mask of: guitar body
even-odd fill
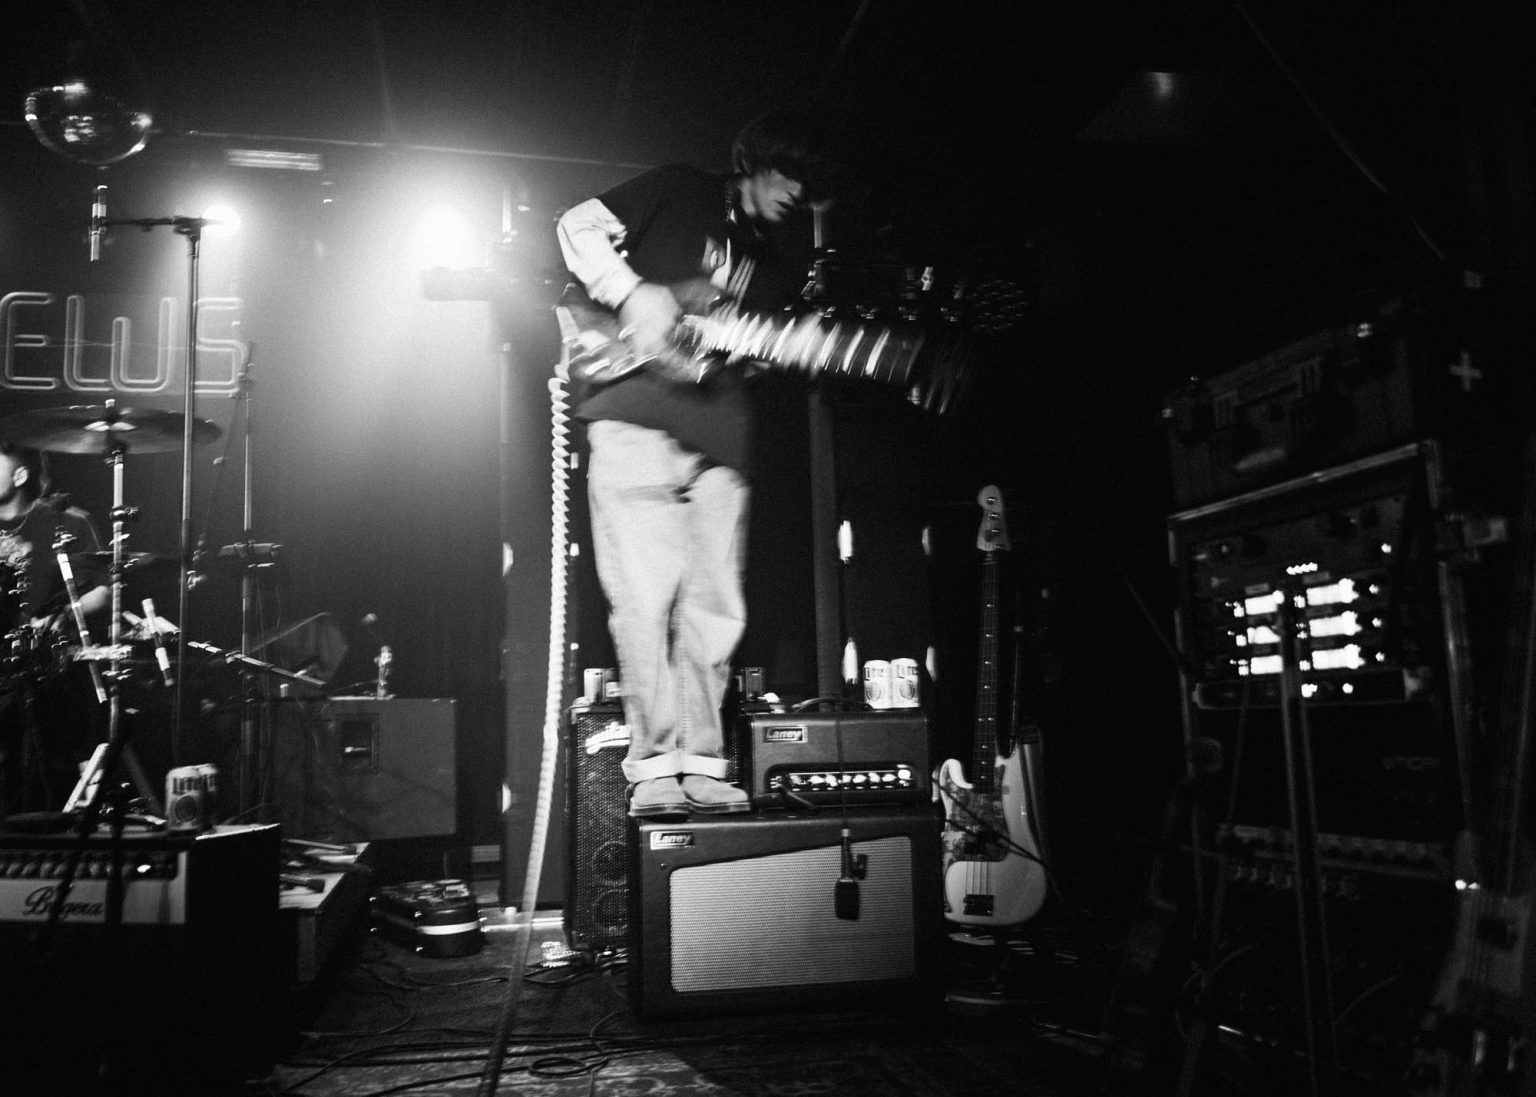
[[[572,284],[566,289],[556,307],[565,353],[561,372],[567,379],[592,387],[606,386],[645,368],[676,383],[702,383],[719,363],[708,355],[689,348],[681,339],[666,355],[641,355],[625,341],[619,319],[612,311],[594,303],[579,286]],[[702,277],[668,286],[688,317],[707,316],[721,301],[720,291]]]
[[[1464,888],[1461,892],[1454,935],[1421,1039],[1412,1092],[1416,1097],[1476,1097],[1480,1095],[1536,1097],[1536,1067],[1525,1034],[1533,1028],[1532,991],[1536,986],[1536,926],[1532,925],[1533,889],[1528,852],[1521,846],[1519,874],[1508,891],[1486,886]]]
[[[946,920],[966,925],[1002,927],[1023,924],[1041,910],[1048,887],[1028,809],[1026,779],[1018,749],[995,760],[996,795],[982,797],[964,778],[960,762],[951,758],[940,767],[937,784],[945,813],[946,825],[943,841],[943,883]],[[986,830],[1007,839],[985,837]]]

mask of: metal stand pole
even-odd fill
[[[238,810],[242,818],[252,808],[251,795],[258,805],[264,802],[262,794],[267,770],[265,752],[261,751],[260,715],[265,713],[264,706],[259,707],[255,698],[256,676],[247,664],[242,663],[239,677],[241,702],[240,767]],[[242,369],[239,379],[239,399],[244,428],[242,451],[242,546],[249,550],[254,545],[253,445],[253,422],[250,409],[252,384],[251,362],[248,358]],[[253,553],[243,563],[241,578],[241,654],[248,657],[255,655],[254,611],[257,569],[263,565],[260,557]]]
[[[178,591],[178,625],[173,708],[172,751],[172,766],[182,764],[186,648],[189,626],[190,590],[193,584],[193,532],[192,528],[194,416],[196,397],[199,277],[199,266],[202,219],[174,218],[175,231],[186,236],[188,243],[188,284],[185,362],[183,396],[183,428],[179,551],[180,569]]]
[[[1319,1097],[1339,1093],[1336,1017],[1332,993],[1330,952],[1320,876],[1316,856],[1317,812],[1307,709],[1302,689],[1301,656],[1297,607],[1306,603],[1299,585],[1281,583],[1276,614],[1281,651],[1280,706],[1293,851],[1293,887],[1296,904],[1298,957],[1300,961],[1311,1095]]]

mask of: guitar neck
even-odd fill
[[[981,621],[978,648],[979,658],[971,780],[976,792],[990,795],[994,788],[998,741],[997,732],[997,700],[998,566],[997,551],[987,551],[983,564]]]
[[[923,330],[830,320],[816,313],[800,314],[752,312],[726,307],[704,316],[685,317],[681,348],[689,353],[708,354],[719,353],[749,359],[774,368],[819,375],[826,374],[899,387],[908,387],[913,381],[914,367],[928,340]]]
[[[961,327],[932,328],[830,319],[818,313],[758,312],[743,310],[730,303],[684,314],[678,325],[670,351],[641,355],[629,347],[614,311],[596,305],[578,284],[570,284],[556,307],[566,358],[561,368],[584,385],[602,387],[648,367],[673,380],[702,381],[712,370],[706,363],[719,358],[751,360],[771,369],[790,370],[816,376],[824,374],[905,389],[911,402],[925,411],[943,415],[951,410],[968,386],[970,339]],[[678,286],[681,299],[693,300],[701,296]]]

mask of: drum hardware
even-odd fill
[[[83,659],[90,671],[99,702],[109,705],[108,740],[120,733],[121,705],[115,687],[124,679],[127,647],[124,642],[122,596],[125,576],[174,563],[164,556],[127,551],[128,523],[136,518],[140,508],[126,505],[124,488],[125,458],[128,452],[170,452],[188,440],[197,443],[213,442],[223,433],[214,423],[170,411],[120,406],[113,398],[101,404],[38,409],[0,419],[0,434],[15,444],[54,453],[81,455],[101,454],[111,470],[112,486],[110,550],[70,554],[66,544],[54,548],[70,599],[70,611],[84,649],[108,657]],[[111,596],[108,641],[99,649],[92,643],[74,583],[73,565],[107,566]],[[139,790],[159,814],[159,800],[151,788]]]
[[[98,754],[98,765],[115,765],[124,756],[138,794],[156,816],[162,812],[159,796],[143,777],[142,770],[124,740],[120,687],[130,673],[132,651],[123,634],[122,594],[125,576],[168,562],[156,554],[127,552],[128,524],[140,510],[125,504],[125,458],[131,445],[135,452],[165,452],[175,449],[184,437],[209,442],[223,433],[214,424],[167,411],[125,407],[110,399],[99,405],[76,405],[23,412],[0,420],[0,433],[13,443],[48,452],[80,455],[101,454],[112,472],[110,551],[70,552],[74,538],[62,539],[53,548],[69,601],[69,612],[81,644],[71,660],[87,665],[98,702],[108,706],[107,743],[115,748]],[[75,578],[75,565],[97,567],[106,563],[110,596],[109,635],[103,645],[93,642]]]
[[[124,575],[136,575],[147,571],[156,572],[173,569],[177,563],[176,559],[164,555],[146,552],[126,552],[121,554],[121,560],[116,565]],[[104,566],[109,569],[114,565],[114,554],[110,551],[101,551],[72,554],[69,559],[74,566]]]

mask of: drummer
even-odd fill
[[[56,558],[59,533],[69,535],[66,551],[69,555],[101,552],[101,541],[89,516],[80,509],[63,505],[57,497],[49,498],[45,459],[39,451],[0,440],[0,569],[12,626],[27,626],[44,633],[59,633],[69,626],[72,616],[64,577]],[[110,589],[99,568],[74,574],[82,613],[89,617],[110,607]]]
[[[100,552],[101,543],[89,515],[49,494],[45,459],[39,451],[0,441],[0,606],[3,612],[4,655],[0,660],[0,815],[60,808],[101,723],[100,706],[70,667],[59,664],[56,653],[66,649],[73,631],[73,614],[55,546],[59,532],[74,538],[63,548],[67,553]],[[72,568],[81,610],[88,618],[109,609],[111,594],[100,567],[88,564]]]

